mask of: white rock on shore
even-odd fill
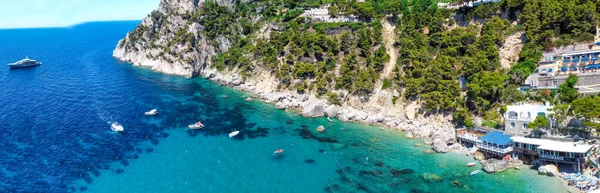
[[[448,148],[447,144],[440,139],[434,139],[433,142],[433,148],[436,152],[440,153],[444,153],[448,152]]]

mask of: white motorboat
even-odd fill
[[[229,136],[230,138],[235,136],[239,134],[240,132],[236,130],[237,131],[234,131],[230,133],[229,132]]]
[[[482,171],[480,170],[476,170],[472,172],[471,171],[470,176],[474,176],[480,173]]]
[[[279,149],[275,151],[274,150],[274,154],[280,154],[284,152],[284,150],[283,149]]]
[[[145,112],[145,115],[154,116],[152,115],[157,115],[158,113],[159,112],[155,109],[153,109],[147,112]]]
[[[200,129],[204,128],[204,125],[199,121],[194,124],[187,126],[191,129]]]
[[[113,122],[111,125],[111,129],[114,131],[119,132],[123,132],[124,130],[123,126],[121,125],[117,122]]]
[[[467,163],[468,168],[469,167],[472,167],[476,165],[476,163],[474,162],[469,162],[471,163]]]

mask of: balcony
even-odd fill
[[[486,145],[482,144],[478,144],[478,148],[483,149],[494,152],[502,154],[506,154],[509,153],[513,151],[513,147],[504,148],[500,148],[495,146]]]

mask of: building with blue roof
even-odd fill
[[[488,155],[491,155],[499,157],[503,157],[508,154],[510,154],[513,150],[512,145],[512,141],[511,136],[499,131],[493,131],[479,138],[477,145],[480,151]]]

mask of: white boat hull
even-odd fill
[[[8,65],[11,69],[14,68],[22,68],[31,67],[38,66],[42,63],[35,63],[33,64],[8,64]]]
[[[123,132],[124,130],[123,126],[120,125],[112,124],[111,127],[112,130],[118,132]]]
[[[205,127],[203,125],[197,126],[199,125],[191,124],[193,125],[188,125],[188,128],[191,129],[202,129]]]
[[[239,134],[239,131],[235,131],[230,133],[229,132],[229,136],[230,138],[235,136]]]
[[[150,110],[152,111],[145,112],[145,115],[151,116],[159,114],[157,113],[159,112],[155,109]]]

